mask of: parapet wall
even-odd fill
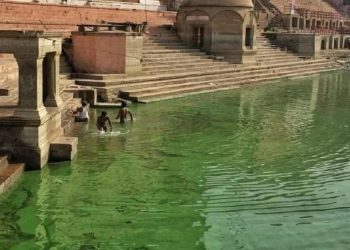
[[[110,21],[113,22],[139,22],[139,23],[147,21],[150,26],[156,26],[166,24],[171,24],[175,22],[176,12],[160,11],[129,10],[113,8],[115,9],[86,6],[73,6],[49,4],[28,3],[10,2],[0,2],[0,17],[1,15],[0,26],[0,30],[15,29],[55,30],[70,31],[76,31],[77,29],[76,25],[83,24],[93,24]]]

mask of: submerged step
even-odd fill
[[[24,170],[24,164],[8,164],[6,167],[2,168],[0,168],[0,195],[7,191],[19,178]]]

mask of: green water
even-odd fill
[[[243,88],[239,90],[194,96],[146,105],[130,106],[136,118],[135,123],[122,126],[114,123],[114,134],[98,135],[93,122],[79,132],[79,152],[75,161],[68,163],[51,164],[41,171],[27,172],[17,186],[9,193],[0,199],[0,249],[75,249],[80,250],[103,249],[133,249],[190,250],[195,249],[228,250],[240,249],[293,250],[314,249],[321,250],[350,248],[350,72],[337,72],[308,78],[274,83],[265,86]],[[116,115],[116,110],[108,110],[110,114]]]

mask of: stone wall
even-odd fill
[[[74,67],[77,72],[84,73],[109,74],[129,74],[140,73],[142,70],[141,64],[142,54],[142,36],[140,33],[124,32],[113,32],[109,31],[105,32],[100,31],[100,32],[72,32],[73,48],[73,55]]]
[[[334,51],[348,47],[347,42],[350,38],[346,35],[319,35],[310,33],[306,34],[290,33],[281,33],[273,34],[273,33],[268,35],[272,40],[281,47],[292,51],[296,53],[301,56],[306,57],[319,58],[322,51]]]
[[[17,91],[16,91],[18,84],[18,66],[16,61],[13,55],[7,54],[0,54],[0,89],[6,90],[10,93],[7,94],[14,97],[12,98],[16,98]]]
[[[150,26],[154,26],[166,24],[171,24],[175,22],[176,12],[147,11],[147,16],[145,10],[132,10],[103,8],[88,6],[74,6],[47,4],[28,3],[8,2],[0,2],[0,14],[1,18],[0,23],[0,29],[25,29],[48,30],[55,30],[72,31],[77,30],[76,25],[83,24],[93,24],[110,21],[113,22],[142,22],[147,21]]]
[[[313,34],[295,34],[281,33],[276,35],[276,43],[283,47],[286,47],[287,49],[299,54],[299,55],[309,57],[314,57],[315,55],[315,35]]]

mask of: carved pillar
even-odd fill
[[[47,62],[47,67],[43,70],[47,70],[46,74],[47,76],[47,82],[48,94],[45,101],[45,106],[48,107],[60,107],[62,103],[62,101],[59,94],[59,69],[60,55],[56,53],[48,53],[46,54]]]
[[[16,59],[18,64],[19,74],[19,102],[18,107],[15,112],[15,116],[28,120],[41,120],[47,113],[42,100],[43,93],[42,78],[42,68],[43,58],[39,58],[33,55],[19,55],[15,54]]]

